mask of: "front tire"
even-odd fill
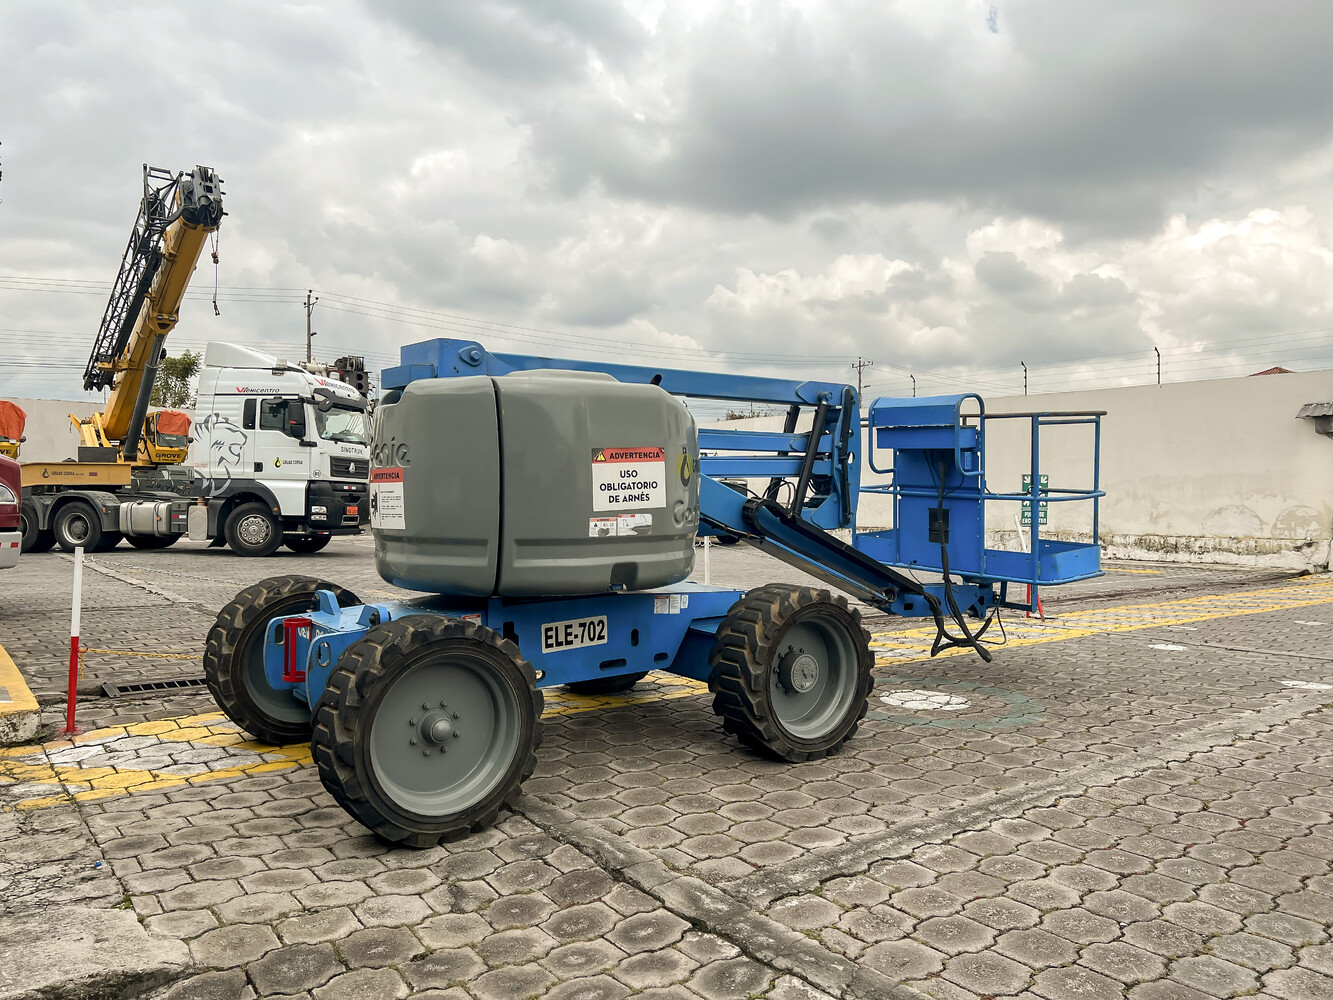
[[[103,540],[100,518],[90,505],[83,501],[73,501],[61,507],[57,513],[52,526],[55,540],[64,552],[72,552],[80,546],[87,552],[97,552]]]
[[[309,535],[286,535],[283,542],[289,550],[302,554],[309,554],[317,552],[326,547],[331,540],[332,536],[326,533]]]
[[[502,807],[510,807],[534,769],[541,736],[542,693],[536,689],[533,667],[521,658],[517,646],[486,627],[460,619],[419,614],[374,627],[344,652],[332,674],[317,714],[311,748],[325,787],[352,816],[385,840],[424,848],[492,825]]]
[[[271,578],[245,588],[221,610],[207,637],[203,664],[208,687],[219,707],[237,725],[263,742],[281,745],[309,739],[312,718],[308,707],[287,690],[274,690],[268,683],[262,661],[266,628],[276,618],[314,610],[316,590],[332,590],[343,608],[360,603],[355,595],[336,585],[307,576],[288,575]]]
[[[226,521],[224,531],[227,543],[234,553],[241,556],[256,557],[271,555],[282,543],[283,539],[280,525],[266,504],[254,502],[238,506],[229,515]]]
[[[30,502],[24,502],[21,506],[21,553],[41,553],[49,551],[56,543],[54,533],[50,528],[43,530],[38,527],[39,521],[35,506]]]
[[[869,632],[862,626],[859,612],[849,607],[846,599],[822,589],[772,584],[750,591],[728,611],[710,656],[710,689],[715,693],[714,708],[727,732],[777,758],[795,763],[820,758],[834,752],[853,736],[866,712],[873,682]]]

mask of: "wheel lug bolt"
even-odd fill
[[[431,752],[427,749],[423,749],[423,756],[425,757],[429,757]]]
[[[412,745],[417,745],[418,741],[415,737],[414,737],[409,740],[409,744]]]
[[[457,738],[461,737],[461,733],[459,731],[455,730],[453,734],[455,738]]]
[[[447,701],[441,699],[440,703],[440,707],[443,708],[447,708]]]
[[[460,718],[459,713],[455,712],[456,713],[452,713],[452,718],[456,720]]]
[[[418,724],[418,720],[415,718],[413,718],[408,721],[409,726],[415,726]]]
[[[424,710],[429,710],[430,706],[428,703],[423,703],[422,708]]]

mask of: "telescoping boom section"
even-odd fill
[[[543,689],[562,684],[583,695],[624,692],[655,669],[707,682],[725,731],[768,754],[791,763],[821,758],[852,738],[868,707],[875,661],[856,601],[886,613],[930,619],[936,632],[932,655],[950,649],[991,659],[989,629],[1004,608],[1035,608],[1040,588],[1099,575],[1097,458],[1101,414],[988,414],[976,395],[875,400],[864,412],[854,386],[488,352],[477,342],[439,339],[403,347],[400,364],[384,371],[372,445],[370,506],[378,572],[391,583],[427,594],[366,604],[331,582],[283,576],[246,589],[221,612],[203,658],[212,691],[231,719],[260,739],[290,742],[310,733],[322,781],[353,816],[388,840],[423,845],[485,826],[516,793],[536,762]],[[697,536],[747,543],[829,586],[770,584],[747,591],[691,581]],[[996,493],[986,484],[987,428],[998,419],[1029,422],[1031,491]],[[1089,431],[1093,482],[1068,489],[1052,488],[1038,470],[1041,430],[1053,423]],[[698,428],[686,405],[694,399],[778,408],[782,429]],[[987,509],[1028,503],[1033,516],[1023,552],[987,548]],[[1042,538],[1039,509],[1075,501],[1091,507],[1090,529],[1078,543]],[[888,530],[858,531],[857,502],[866,493],[887,496],[894,520]],[[862,486],[863,463],[880,478]],[[997,511],[992,528],[1013,526]]]

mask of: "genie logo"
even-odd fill
[[[398,442],[395,437],[391,437],[388,442],[377,441],[373,445],[371,451],[371,462],[374,467],[386,468],[407,466],[411,464],[409,448],[407,442]]]

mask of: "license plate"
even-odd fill
[[[542,653],[550,653],[572,649],[607,644],[607,620],[606,616],[593,617],[545,624],[542,627]]]
[[[351,505],[346,507],[346,516],[357,516],[359,513],[359,507],[356,505]]]

